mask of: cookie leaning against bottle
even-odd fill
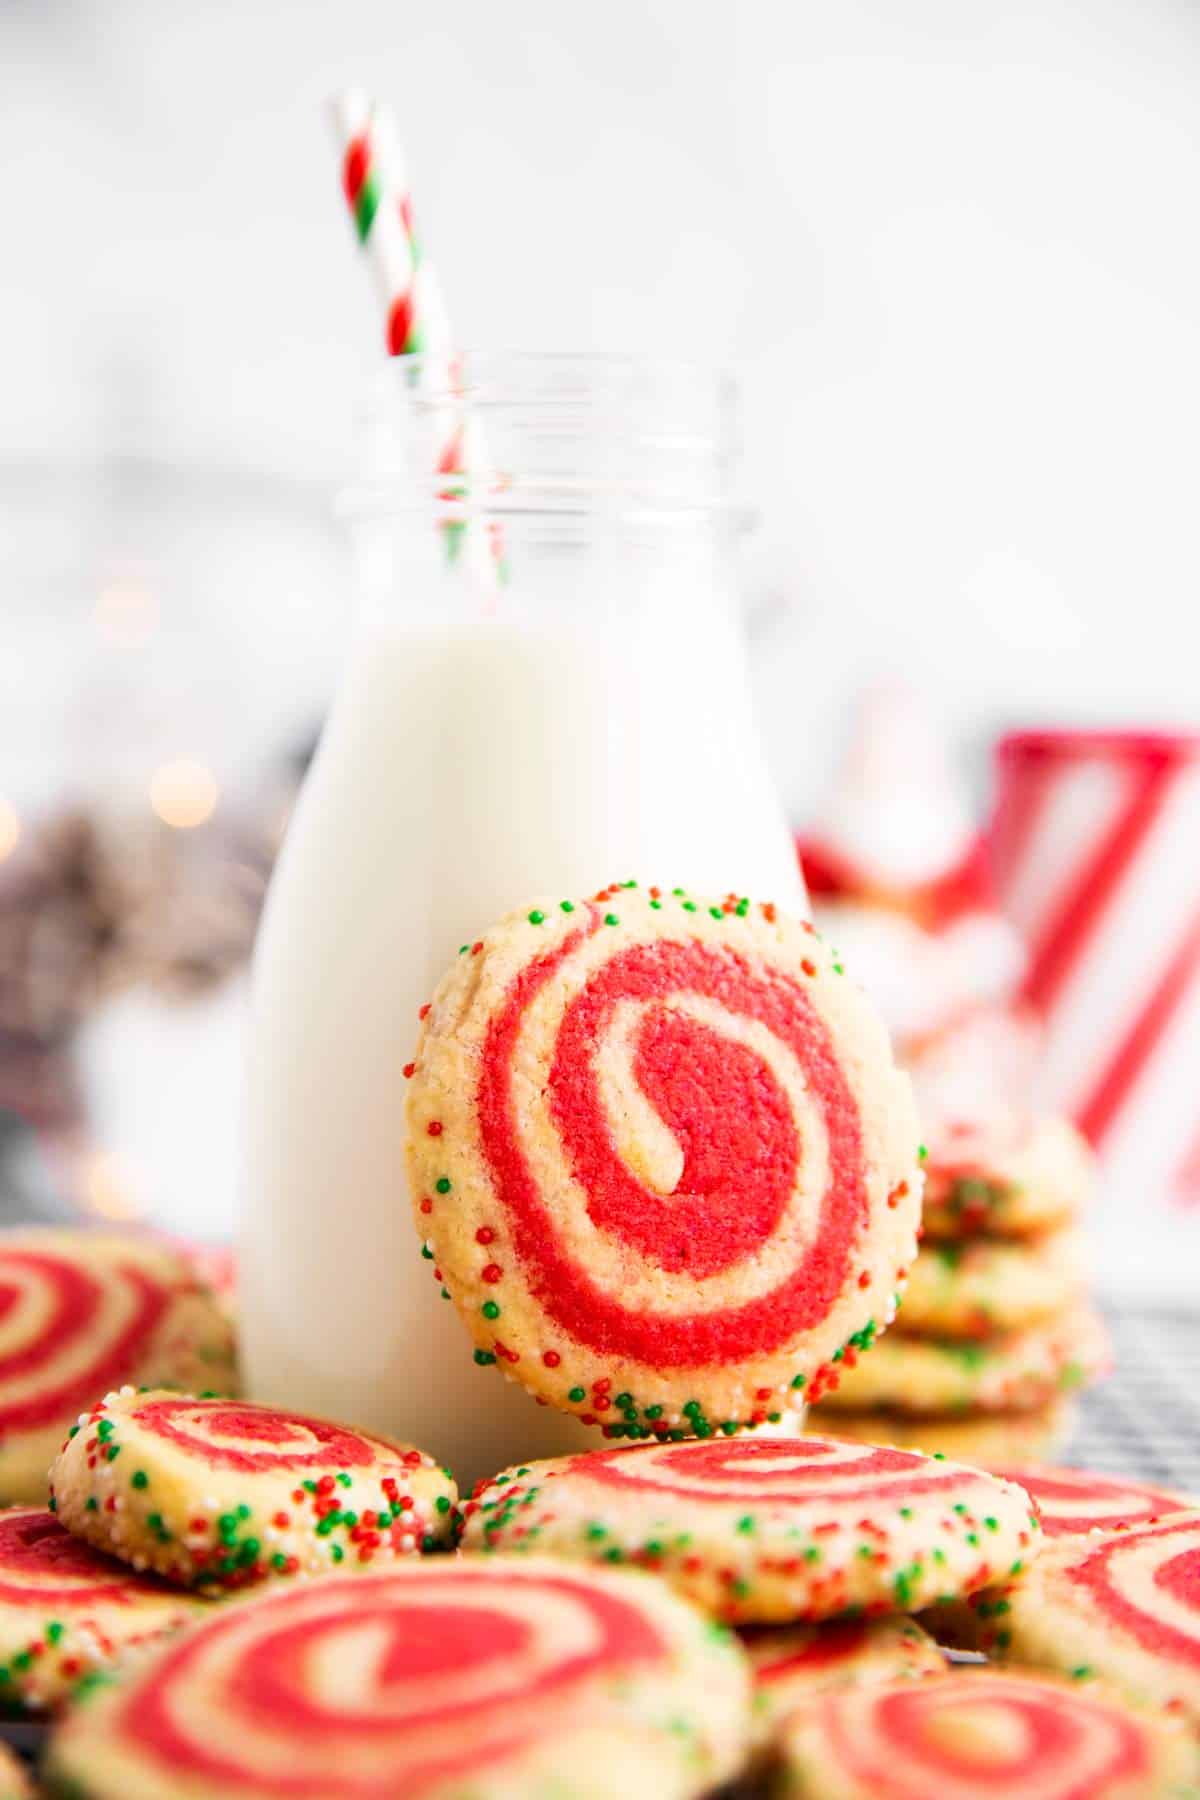
[[[494,1364],[540,1398],[620,1436],[639,1437],[758,1422],[822,1388],[847,1348],[865,1347],[893,1315],[897,1288],[914,1256],[920,1193],[918,1130],[908,1079],[895,1069],[885,1031],[868,1002],[809,924],[736,898],[706,901],[628,886],[589,900],[545,900],[508,916],[463,950],[426,1009],[407,1102],[408,1167],[424,1252],[475,1341],[477,1363]]]

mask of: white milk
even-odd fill
[[[627,877],[721,895],[732,889],[798,909],[804,902],[793,847],[760,756],[736,632],[703,556],[679,569],[675,553],[638,570],[591,560],[563,593],[533,570],[526,595],[505,592],[492,619],[434,624],[446,594],[424,609],[407,597],[411,623],[376,622],[354,653],[274,878],[257,954],[249,1116],[249,1165],[242,1233],[243,1342],[249,1394],[392,1432],[429,1448],[468,1482],[508,1461],[598,1443],[598,1438],[473,1362],[471,1342],[420,1253],[403,1170],[405,1064],[413,1054],[420,1008],[459,949],[503,913],[537,896],[576,897]]]

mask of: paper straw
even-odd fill
[[[419,249],[405,164],[390,115],[358,89],[339,94],[332,106],[342,158],[343,190],[383,309],[386,348],[392,356],[420,355],[413,369],[428,397],[435,438],[435,474],[449,478],[437,496],[442,503],[469,502],[473,489],[486,496],[497,484],[482,430],[462,392],[461,360],[455,351],[449,317],[435,271]],[[496,520],[483,525],[476,515],[443,518],[441,526],[448,557],[454,562],[465,556],[493,586],[507,574],[503,531]]]

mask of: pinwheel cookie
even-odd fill
[[[83,1675],[115,1666],[138,1648],[207,1612],[205,1602],[170,1590],[150,1576],[140,1576],[70,1535],[45,1507],[17,1507],[0,1512],[0,1708],[34,1710],[55,1706],[66,1699]]]
[[[365,1569],[378,1561],[434,1547],[450,1536],[456,1490],[450,1474],[411,1446],[320,1419],[254,1404],[127,1389],[104,1397],[74,1428],[51,1471],[54,1506],[71,1531],[139,1568],[150,1568],[188,1586],[240,1586],[265,1577]]]
[[[63,1434],[79,1412],[111,1387],[128,1382],[228,1392],[235,1386],[232,1338],[227,1320],[186,1259],[176,1251],[148,1238],[65,1230],[32,1230],[0,1234],[0,1503],[45,1500],[47,1471]]]
[[[1036,1237],[1077,1220],[1084,1207],[1093,1181],[1093,1156],[1079,1132],[1065,1119],[1047,1117],[1032,1120],[1020,1130],[963,1129],[949,1132],[931,1147],[926,1166],[924,1229],[928,1239],[955,1239],[979,1234],[1020,1239]]]
[[[1184,1734],[1097,1691],[1046,1678],[980,1670],[892,1686],[851,1689],[825,1695],[796,1713],[784,1728],[783,1746],[790,1778],[784,1792],[804,1800],[1015,1800],[1183,1800],[1193,1789],[1194,1754]]]
[[[639,1438],[760,1422],[820,1392],[893,1315],[896,1288],[914,1255],[920,1192],[918,1133],[909,1083],[894,1067],[885,1032],[865,999],[810,927],[745,901],[705,902],[628,886],[589,902],[545,901],[508,917],[463,951],[426,1010],[407,1103],[409,1172],[424,1251],[475,1339],[477,1363],[494,1363],[541,1398],[617,1435]]]
[[[1032,1551],[1038,1527],[1022,1490],[978,1471],[910,1453],[809,1438],[733,1437],[593,1452],[516,1467],[481,1485],[464,1507],[463,1548],[516,1553],[533,1549],[610,1564],[630,1561],[649,1568],[713,1615],[735,1624],[822,1620],[862,1608],[870,1613],[903,1612],[992,1583]]]
[[[1105,1678],[1133,1697],[1181,1714],[1195,1729],[1200,1727],[1200,1512],[1187,1512],[1101,1536],[1065,1537],[1048,1545],[1023,1580],[1007,1590],[1003,1650],[1016,1661]]]
[[[844,1686],[887,1683],[946,1672],[946,1660],[931,1637],[913,1620],[902,1616],[867,1620],[846,1620],[827,1623],[744,1629],[742,1639],[754,1676],[755,1735],[760,1744],[770,1741],[780,1721],[798,1705],[820,1692]]]
[[[826,1398],[826,1412],[885,1409],[914,1414],[942,1415],[969,1411],[1009,1413],[1043,1408],[1057,1395],[1068,1393],[1104,1370],[1108,1361],[1108,1339],[1098,1315],[1082,1306],[1049,1323],[980,1343],[925,1339],[890,1333],[859,1366],[843,1373],[835,1391]]]
[[[1097,1531],[1118,1531],[1153,1523],[1166,1516],[1183,1511],[1200,1510],[1200,1499],[1126,1478],[1081,1469],[1043,1465],[1027,1465],[1000,1470],[1004,1477],[1019,1484],[1034,1500],[1046,1539],[1084,1536]]]
[[[1070,1437],[1075,1411],[1070,1403],[1060,1398],[1033,1412],[982,1414],[977,1417],[925,1417],[893,1411],[839,1412],[820,1407],[808,1415],[807,1424],[813,1431],[858,1442],[919,1450],[973,1466],[1005,1472],[1007,1465],[1050,1454]]]
[[[84,1800],[268,1800],[303,1794],[317,1800],[531,1800],[570,1795],[581,1800],[629,1800],[634,1794],[684,1800],[736,1774],[745,1756],[749,1729],[749,1673],[739,1647],[659,1584],[627,1571],[593,1571],[541,1559],[514,1566],[433,1558],[352,1581],[339,1578],[276,1589],[229,1607],[167,1649],[136,1679],[93,1696],[65,1725],[51,1748],[51,1779]]]
[[[929,1242],[921,1248],[910,1273],[898,1319],[899,1331],[951,1339],[982,1340],[1044,1323],[1077,1304],[1085,1287],[1086,1263],[1079,1234],[1062,1231],[1030,1245],[980,1238],[963,1241]]]

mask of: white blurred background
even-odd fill
[[[279,760],[310,736],[337,675],[350,589],[331,500],[352,456],[362,384],[382,356],[377,312],[351,239],[324,107],[333,89],[358,82],[394,106],[408,152],[422,228],[466,344],[659,352],[734,366],[745,392],[742,493],[760,518],[743,568],[756,687],[778,783],[797,823],[826,786],[848,696],[879,669],[904,672],[933,697],[981,794],[986,747],[1015,722],[1196,723],[1200,382],[1200,7],[1185,0],[745,0],[737,7],[641,0],[591,7],[554,0],[465,0],[445,9],[405,1],[0,0],[0,859],[41,809],[125,788],[170,824],[192,824],[228,793],[270,810]],[[177,1163],[202,1090],[212,1126],[190,1156],[180,1223],[203,1230],[234,1155],[234,994],[178,1014],[129,997],[88,1018],[79,1059],[86,1099],[122,1138],[121,1106],[147,1107],[113,1072],[173,1065],[171,1088],[153,1096],[153,1164]],[[120,1214],[135,1174],[107,1151],[84,1172],[96,1208]],[[49,1111],[72,1114],[52,1078]]]
[[[322,105],[332,88],[355,79],[391,100],[402,123],[427,240],[466,342],[525,347],[649,349],[732,363],[745,379],[744,491],[763,517],[746,569],[761,699],[777,773],[793,811],[802,812],[827,769],[829,726],[857,660],[896,661],[932,685],[965,743],[1014,718],[1191,718],[1199,712],[1193,655],[1200,551],[1194,520],[1200,404],[1200,8],[1181,0],[903,0],[782,5],[468,0],[442,12],[409,0],[165,5],[152,0],[6,0],[0,14],[0,196],[5,224],[0,310],[0,512],[27,522],[3,561],[5,752],[63,689],[63,662],[43,652],[42,633],[88,590],[141,578],[147,554],[142,460],[159,467],[161,519],[190,534],[190,590],[177,599],[215,655],[162,675],[180,742],[225,708],[224,758],[253,755],[307,714],[331,676],[346,606],[328,498],[350,456],[357,393],[376,352],[377,319],[346,226]],[[107,488],[71,486],[79,457],[108,465]]]

